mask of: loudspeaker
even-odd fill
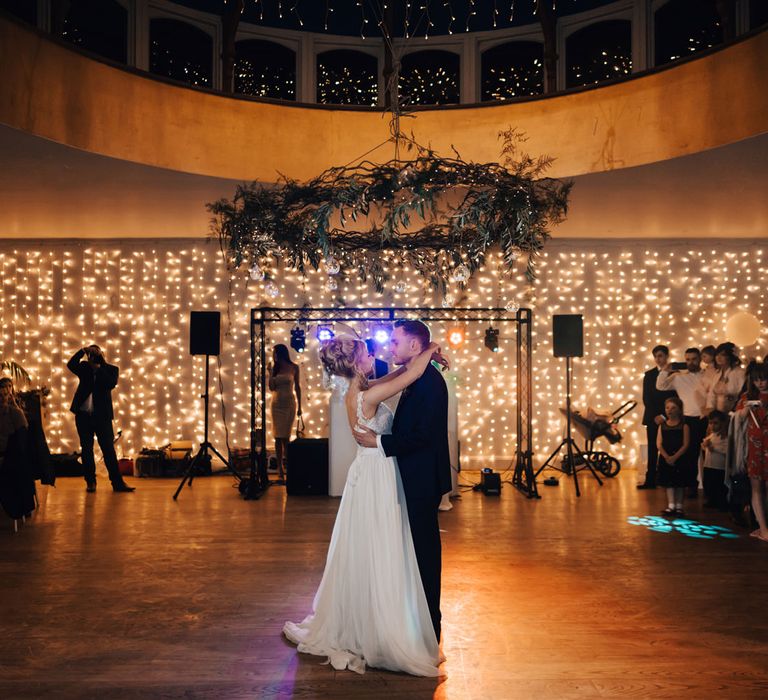
[[[480,490],[486,495],[500,495],[501,488],[501,481],[500,474],[489,470],[482,470],[481,475]]]
[[[555,357],[583,357],[583,319],[581,314],[561,314],[559,315],[553,315],[553,353]]]
[[[218,356],[220,353],[220,312],[216,311],[191,311],[190,318],[190,349],[189,351],[191,355],[207,355]]]
[[[286,490],[289,495],[328,495],[329,447],[327,439],[296,439],[288,443],[286,455],[286,467],[287,473]]]

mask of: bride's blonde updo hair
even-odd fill
[[[357,359],[363,352],[367,353],[367,347],[363,341],[350,338],[342,338],[336,337],[323,344],[320,350],[320,359],[326,371],[330,374],[351,379],[360,378],[364,384],[366,380],[360,373],[357,367]]]

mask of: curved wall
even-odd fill
[[[0,123],[91,152],[163,168],[223,178],[274,181],[278,172],[303,180],[330,166],[349,162],[388,138],[388,122],[380,112],[281,105],[227,97],[174,85],[98,62],[6,19],[0,18]],[[497,132],[511,125],[528,134],[528,150],[534,154],[549,154],[557,159],[550,173],[555,176],[570,176],[641,165],[706,150],[768,131],[768,91],[760,89],[768,69],[768,32],[764,31],[715,53],[661,71],[605,87],[517,103],[489,106],[421,111],[403,122],[419,141],[445,152],[453,145],[468,159],[487,162],[498,158]],[[389,146],[371,155],[382,160],[392,157]]]

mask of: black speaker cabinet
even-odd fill
[[[482,492],[486,495],[500,495],[501,488],[501,477],[499,473],[490,471],[490,472],[483,471],[481,474],[481,478],[480,487]]]
[[[289,495],[328,495],[329,448],[327,439],[296,439],[288,443],[286,458],[286,467],[287,473],[286,490]]]
[[[581,314],[561,314],[559,315],[553,315],[553,353],[555,357],[583,357],[583,319]]]
[[[190,320],[190,355],[207,355],[218,356],[220,353],[220,312],[216,311],[191,311]]]

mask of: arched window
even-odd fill
[[[460,58],[458,54],[439,50],[427,50],[404,55],[401,60],[399,88],[402,102],[408,105],[425,105],[458,104],[460,99]]]
[[[375,56],[352,50],[330,50],[317,55],[317,103],[327,104],[376,105],[378,100],[378,62]]]
[[[236,93],[255,96],[287,100],[296,100],[296,55],[294,51],[277,43],[261,40],[241,40],[235,44],[236,56],[234,75],[234,89]]]
[[[213,41],[211,36],[199,28],[178,20],[163,18],[155,18],[150,21],[150,72],[195,86],[211,87],[212,83],[213,65]]]
[[[500,45],[483,52],[481,59],[481,101],[503,100],[520,96],[538,95],[543,93],[543,44],[537,42],[517,41]]]
[[[586,26],[567,37],[566,42],[566,88],[593,84],[629,76],[632,70],[631,47],[631,22],[627,20],[607,20]]]
[[[764,0],[750,0],[749,10],[750,12],[750,20],[749,24],[750,30],[768,24],[768,3]]]
[[[37,3],[29,0],[0,0],[0,9],[4,10],[10,14],[23,20],[30,24],[35,25],[37,21]]]
[[[52,3],[52,34],[81,48],[117,62],[127,63],[127,32],[128,14],[126,8],[114,0],[72,0],[67,3]]]
[[[716,45],[723,41],[723,34],[715,0],[671,0],[656,10],[654,17],[655,65],[662,65]]]

